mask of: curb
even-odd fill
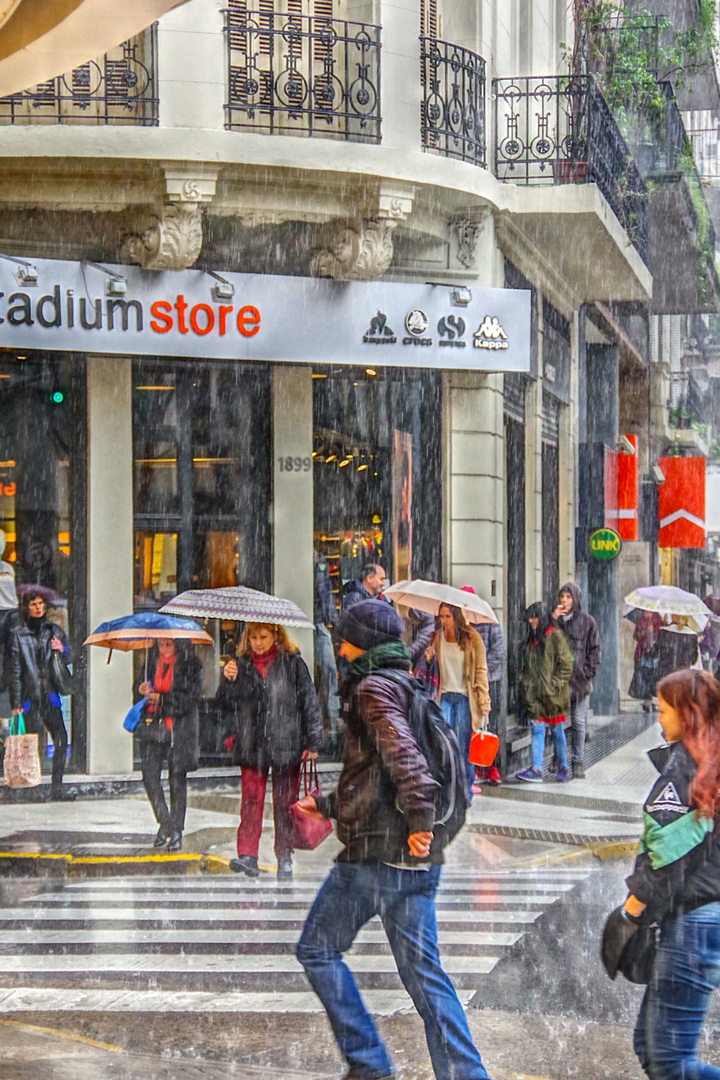
[[[467,831],[488,835],[503,836],[517,839],[538,841],[547,843],[564,844],[577,847],[592,848],[598,845],[629,844],[636,849],[638,840],[615,834],[602,835],[567,832],[553,830],[519,826],[473,823],[466,826]]]
[[[0,852],[0,877],[9,875],[28,876],[44,875],[69,877],[126,875],[135,873],[141,874],[149,870],[162,873],[208,874],[229,873],[229,860],[213,855],[189,854],[157,854],[141,856],[77,856],[67,853],[32,853]]]

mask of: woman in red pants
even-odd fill
[[[218,693],[218,703],[225,717],[232,720],[235,737],[233,761],[241,766],[241,820],[237,837],[238,858],[230,861],[231,870],[252,877],[259,876],[258,859],[266,785],[269,771],[273,773],[273,804],[278,881],[292,878],[292,817],[288,808],[298,800],[301,762],[316,758],[323,743],[322,713],[311,676],[296,644],[290,640],[283,626],[248,622],[241,638],[237,659],[226,664]]]

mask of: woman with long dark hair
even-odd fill
[[[520,679],[527,713],[531,720],[532,742],[532,765],[517,774],[518,779],[536,783],[543,782],[542,767],[546,730],[550,731],[558,761],[557,782],[565,782],[569,779],[566,738],[564,729],[565,713],[570,709],[570,681],[574,668],[574,660],[565,636],[556,626],[547,606],[540,601],[526,609],[527,633],[522,655]]]
[[[150,655],[147,678],[137,687],[137,695],[146,697],[146,706],[134,732],[140,743],[142,776],[146,792],[159,826],[154,846],[158,848],[167,845],[170,853],[181,850],[187,803],[187,773],[199,767],[199,727],[198,708],[202,693],[202,667],[193,647],[188,642],[160,639]],[[168,808],[161,780],[161,771],[166,759],[168,764],[170,804]]]
[[[439,608],[436,633],[425,652],[424,661],[415,673],[430,685],[431,690],[435,693],[445,720],[456,733],[466,766],[468,790],[468,798],[472,801],[475,766],[468,761],[469,746],[473,730],[480,730],[486,722],[491,708],[489,692],[485,646],[479,633],[470,627],[459,607],[443,604]]]
[[[667,743],[651,751],[649,756],[660,774],[644,805],[645,831],[633,872],[627,880],[629,894],[623,908],[624,918],[641,923],[661,925],[651,978],[639,1013],[633,1045],[649,1080],[720,1080],[720,1068],[698,1062],[696,1055],[698,1039],[713,991],[720,985],[720,843],[717,832],[720,815],[720,685],[705,671],[681,670],[666,677],[658,684],[659,718]]]
[[[238,858],[230,861],[231,870],[252,877],[259,876],[258,858],[263,819],[263,811],[268,774],[272,770],[275,847],[279,880],[291,880],[293,829],[290,806],[298,800],[302,761],[316,759],[323,744],[322,714],[312,678],[296,644],[290,640],[284,626],[258,623],[247,623],[239,644],[237,658],[225,666],[217,697],[220,709],[234,730],[233,763],[241,766],[241,819],[237,837]]]
[[[68,745],[67,733],[62,713],[60,697],[63,692],[54,657],[65,667],[72,660],[68,639],[61,627],[47,618],[45,598],[41,589],[30,588],[23,595],[20,602],[20,620],[11,633],[9,644],[11,709],[14,716],[23,712],[26,732],[41,734],[43,725],[53,740],[53,758],[50,797],[54,800],[62,799],[62,784]]]

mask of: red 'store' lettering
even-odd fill
[[[156,301],[151,306],[151,315],[150,328],[157,333],[166,333],[174,329],[183,334],[188,333],[190,328],[198,336],[205,336],[216,329],[220,336],[224,336],[234,309],[233,305],[220,305],[216,311],[210,304],[198,303],[190,309],[189,319],[190,327],[186,325],[185,316],[189,306],[182,295],[178,295],[174,307],[177,312],[177,327],[173,313],[173,305],[167,301]],[[253,337],[259,332],[261,321],[259,309],[253,305],[245,305],[237,312],[237,330],[243,337]]]

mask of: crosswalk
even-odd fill
[[[9,906],[0,906],[0,1011],[221,1012],[318,1012],[321,1008],[294,956],[294,947],[323,875],[305,874],[286,884],[268,876],[255,881],[223,875],[203,877],[123,877],[73,882],[18,897]],[[553,905],[563,901],[592,872],[586,868],[545,868],[486,871],[446,870],[436,902],[441,956],[463,1002],[467,1002],[505,955],[535,929],[542,915]],[[347,958],[370,1009],[378,1015],[391,1015],[413,1007],[401,983],[380,921],[373,920],[363,929]]]

